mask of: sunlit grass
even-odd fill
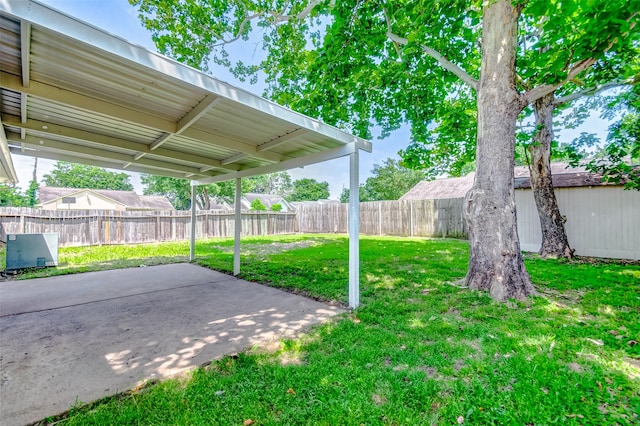
[[[313,330],[300,339],[285,340],[274,348],[254,348],[236,357],[227,357],[178,380],[170,380],[107,402],[75,410],[61,424],[240,424],[250,420],[256,425],[454,424],[463,416],[465,424],[637,424],[640,408],[640,265],[631,264],[572,262],[526,258],[527,267],[540,295],[525,301],[496,303],[484,294],[469,291],[449,284],[465,276],[469,247],[464,241],[365,237],[361,239],[361,307]],[[328,301],[346,304],[348,275],[348,239],[342,236],[307,235],[243,239],[241,277]],[[98,267],[180,260],[189,252],[186,242],[123,249],[116,254],[94,253],[92,249],[60,250],[69,270]],[[233,266],[232,241],[226,238],[197,242],[197,263],[229,273]]]

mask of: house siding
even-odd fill
[[[75,198],[75,203],[63,203],[63,198],[59,198],[42,204],[42,209],[47,210],[113,210],[120,211],[124,210],[124,206],[117,204],[96,196],[90,193],[81,193],[74,195],[72,194],[69,196]]]

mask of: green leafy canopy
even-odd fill
[[[412,139],[402,153],[406,166],[427,170],[432,177],[444,173],[459,175],[475,157],[477,108],[474,89],[445,67],[429,52],[435,51],[472,79],[480,77],[482,1],[429,0],[378,2],[362,2],[358,0],[285,2],[230,1],[170,2],[162,0],[129,0],[138,8],[142,22],[151,32],[160,51],[205,71],[211,63],[229,68],[241,79],[263,76],[267,86],[265,94],[270,99],[364,137],[370,137],[372,125],[383,128],[382,138],[405,123],[411,125]],[[607,82],[628,77],[637,63],[638,31],[633,18],[640,8],[639,0],[530,0],[522,3],[517,64],[517,89],[522,93],[543,85],[559,85],[555,95],[562,97]],[[260,47],[266,54],[256,63],[230,62],[228,48],[232,43],[246,41],[252,33],[261,35]],[[572,73],[588,63],[582,72]]]
[[[372,176],[366,179],[365,183],[360,186],[360,201],[396,200],[403,196],[406,192],[427,176],[423,171],[404,168],[399,161],[390,158],[383,161],[383,165],[375,164],[371,170]],[[340,197],[341,202],[349,202],[349,188],[344,188]]]
[[[328,199],[330,195],[328,182],[319,182],[314,179],[308,178],[303,178],[293,182],[293,190],[287,199],[290,201],[316,201],[322,199]]]
[[[133,191],[133,185],[129,182],[130,176],[126,173],[109,171],[99,167],[72,163],[64,162],[57,162],[51,172],[43,176],[43,182],[48,186],[68,188],[79,188]]]

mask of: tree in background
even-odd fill
[[[475,160],[477,166],[474,183],[465,200],[465,215],[469,226],[470,260],[465,283],[472,289],[488,291],[494,299],[521,298],[535,292],[525,268],[517,234],[513,175],[515,140],[518,116],[524,108],[577,79],[596,60],[605,60],[606,52],[621,43],[630,26],[627,20],[638,9],[627,0],[561,2],[557,0],[447,2],[432,0],[420,0],[411,2],[311,1],[278,4],[249,1],[178,3],[155,0],[129,0],[139,7],[142,22],[149,28],[160,51],[204,70],[210,56],[214,62],[233,68],[238,76],[253,78],[259,70],[266,75],[267,97],[364,137],[370,137],[370,128],[374,122],[388,131],[410,122],[414,141],[429,144],[436,121],[446,116],[450,127],[466,130],[466,117],[475,113],[457,107],[475,101],[477,117]],[[224,46],[247,37],[254,26],[261,29],[266,57],[260,64],[230,63]],[[472,151],[464,136],[451,135],[443,156]],[[518,24],[541,23],[544,36],[527,45],[527,34],[518,33]],[[536,51],[535,62],[528,67],[516,58],[522,50]],[[539,74],[541,78],[528,88],[517,82]]]
[[[37,176],[38,158],[34,156],[34,165],[32,175],[32,179],[29,184],[29,186],[25,194],[28,200],[29,207],[33,207],[37,204],[39,196],[39,185],[37,181]]]
[[[141,182],[144,186],[143,191],[144,195],[161,195],[167,197],[176,210],[188,210],[191,206],[191,181],[187,179],[180,179],[171,177],[143,174],[141,177]],[[211,205],[211,199],[220,198],[232,201],[235,189],[235,184],[231,181],[225,182],[196,186],[196,202],[199,209],[204,210],[209,210]],[[243,180],[243,191],[247,190],[250,183]]]
[[[36,180],[31,180],[29,186],[25,192],[25,196],[27,200],[27,206],[30,207],[34,207],[38,202],[38,196],[39,186]]]
[[[119,172],[112,172],[99,167],[65,162],[57,162],[50,174],[43,175],[43,181],[47,186],[69,188],[82,188],[112,190],[124,190],[129,191],[133,190],[133,185],[129,182],[130,177],[127,173]]]
[[[33,206],[30,202],[29,196],[21,193],[18,187],[14,186],[15,185],[0,184],[0,207],[31,207]]]
[[[250,182],[247,186],[251,188],[248,192],[264,194],[279,195],[285,198],[290,194],[293,188],[292,179],[287,171],[282,172],[267,174],[244,179]]]
[[[383,161],[383,165],[374,164],[372,171],[371,169],[372,176],[366,179],[365,183],[360,186],[360,201],[366,201],[393,200],[397,200],[402,196],[410,189],[426,177],[426,173],[421,170],[410,169],[403,167],[399,161],[390,158]],[[344,203],[349,202],[349,188],[344,188],[340,196],[340,201]]]
[[[144,186],[143,193],[147,195],[165,195],[177,210],[188,210],[191,205],[191,180],[146,174],[141,175],[141,181]],[[259,193],[279,195],[283,196],[291,192],[292,185],[290,175],[286,172],[282,172],[259,176],[243,178],[241,182],[243,193]],[[217,183],[196,186],[196,202],[200,210],[209,210],[212,199],[222,199],[228,202],[233,202],[235,191],[235,183],[231,180]]]
[[[303,178],[293,182],[293,190],[288,199],[290,201],[316,201],[320,199],[328,199],[330,195],[328,182],[318,182],[314,179],[308,178]]]
[[[282,204],[278,203],[276,203],[272,205],[270,210],[274,212],[278,212],[282,211]]]
[[[365,184],[359,184],[359,201],[362,202],[375,201],[370,199],[369,200],[369,196],[365,188]],[[344,187],[339,197],[340,203],[348,203],[350,199],[350,189],[345,187]]]
[[[612,105],[605,113],[609,119],[613,113],[622,110],[623,116],[609,128],[606,146],[590,158],[578,152],[572,152],[571,164],[575,165],[584,164],[588,170],[594,173],[601,173],[604,180],[617,183],[623,183],[625,189],[631,189],[640,190],[640,85],[635,85],[632,89],[619,95]]]
[[[259,211],[266,211],[266,207],[259,198],[255,198],[251,203],[250,206],[250,210]]]

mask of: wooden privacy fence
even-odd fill
[[[154,242],[190,239],[190,211],[158,212],[73,211],[57,211],[20,208],[0,208],[0,240],[5,241],[7,233],[59,233],[59,246],[73,246]],[[567,217],[566,228],[569,240],[577,255],[633,259],[640,259],[640,192],[623,190],[617,187],[556,189],[560,212]],[[468,238],[467,224],[463,218],[463,199],[441,199],[437,200],[418,200],[365,202],[360,204],[360,233],[367,235]],[[294,212],[242,212],[242,235],[249,236],[300,233],[348,233],[348,204],[331,203],[302,205]],[[530,190],[517,190],[515,199],[518,211],[518,231],[522,249],[528,251],[538,251],[540,244],[541,234],[537,210]],[[196,238],[217,237],[231,237],[234,233],[234,213],[206,211],[197,213]]]
[[[141,243],[182,240],[189,240],[190,228],[190,211],[154,212],[126,211],[125,212],[80,210],[59,211],[19,208],[0,208],[0,239],[6,242],[6,234],[19,233],[59,233],[59,246],[78,246]],[[297,224],[294,213],[268,212],[242,212],[242,236],[254,235],[287,234],[296,232]],[[235,217],[233,213],[222,213],[210,211],[197,211],[196,232],[197,238],[215,237],[229,237],[234,235]]]
[[[0,209],[0,239],[6,242],[6,234],[19,233],[59,233],[59,246],[78,246],[141,243],[182,240],[189,240],[190,226],[190,211],[161,212],[76,210],[60,211],[6,207]],[[362,234],[381,235],[435,237],[458,237],[463,238],[467,236],[466,225],[462,215],[462,199],[447,199],[442,200],[386,201],[360,203],[360,230]],[[348,233],[348,204],[333,204],[302,205],[296,212],[242,212],[242,236],[250,236],[299,233]],[[207,211],[197,212],[196,238],[219,237],[230,237],[234,235],[235,218],[234,213]]]
[[[439,199],[437,200],[406,200],[366,202],[360,203],[360,233],[368,235],[384,235],[403,236],[467,238],[467,226],[463,216],[463,199]],[[297,208],[298,233],[348,233],[348,204],[335,204],[304,205]]]

